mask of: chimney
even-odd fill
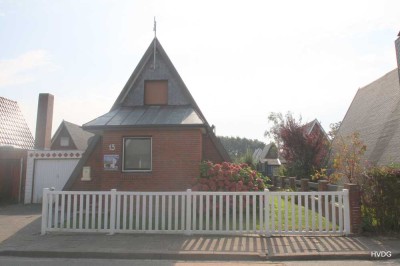
[[[399,31],[398,37],[395,41],[395,46],[397,59],[397,63],[399,76],[399,82],[400,80],[400,33]]]
[[[37,121],[36,126],[35,145],[35,149],[49,150],[51,145],[51,138],[52,124],[53,114],[54,96],[48,93],[40,93],[38,102]]]

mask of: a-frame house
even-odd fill
[[[150,191],[160,191],[183,190],[190,188],[191,180],[199,175],[199,166],[202,160],[209,160],[215,162],[230,161],[229,156],[219,141],[170,60],[156,37],[155,37],[129,79],[109,112],[83,125],[84,129],[97,135],[90,145],[65,186],[63,190],[108,190],[114,188],[121,190]]]

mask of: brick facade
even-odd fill
[[[80,178],[75,181],[71,190],[109,190],[113,188],[124,191],[134,190],[137,191],[182,191],[190,188],[192,179],[199,175],[199,165],[205,155],[208,160],[215,159],[222,161],[216,149],[211,141],[208,137],[204,137],[200,128],[156,128],[152,129],[116,130],[110,130],[104,131],[103,138],[89,158],[85,166],[91,166],[91,181],[81,181]],[[121,170],[123,157],[123,137],[152,137],[152,170],[149,172],[124,172]],[[103,161],[103,155],[111,155],[112,154],[120,156],[119,169],[114,171],[110,170],[104,170]],[[203,141],[209,141],[205,145]]]
[[[202,157],[203,155],[203,160],[215,162],[213,163],[220,163],[224,161],[223,157],[221,155],[218,151],[211,139],[208,135],[203,135],[203,152]]]

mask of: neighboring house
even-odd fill
[[[39,96],[36,141],[35,149],[28,151],[25,191],[25,203],[40,203],[42,199],[42,194],[43,188],[49,188],[53,187],[61,191],[83,154],[86,150],[93,134],[83,130],[80,126],[74,124],[63,120],[51,140],[50,138],[52,123],[52,113],[54,98],[51,94],[40,94]]]
[[[304,125],[305,131],[307,135],[314,134],[322,134],[327,142],[328,140],[329,142],[329,138],[327,134],[320,123],[317,119],[314,119],[314,120]]]
[[[278,150],[275,144],[273,143],[269,143],[271,144],[266,145],[263,149],[257,148],[253,154],[253,159],[257,164],[257,170],[265,175],[269,177],[276,176],[278,175],[278,170],[281,165],[281,161],[278,157]]]
[[[24,194],[25,170],[26,166],[27,150],[32,149],[34,145],[34,141],[33,137],[21,112],[17,102],[1,97],[0,98],[0,202],[21,202]]]
[[[191,187],[191,180],[199,176],[200,172],[199,167],[202,160],[209,160],[215,162],[230,161],[229,156],[219,141],[167,55],[158,40],[155,37],[134,71],[109,112],[83,125],[83,129],[95,133],[96,137],[89,147],[65,186],[64,190],[108,190],[114,188],[121,190],[152,191],[181,191]]]
[[[361,139],[367,147],[364,158],[368,163],[380,165],[386,165],[393,162],[400,163],[400,89],[399,68],[391,71],[382,77],[374,81],[368,85],[358,90],[344,118],[338,131],[337,136],[345,137],[350,135],[355,132],[359,133]],[[400,37],[395,41],[396,47],[398,67],[400,65]],[[336,137],[334,143],[339,140]]]

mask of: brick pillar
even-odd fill
[[[354,234],[360,233],[361,231],[361,224],[362,220],[361,213],[361,198],[360,189],[359,185],[355,184],[348,183],[344,184],[344,189],[348,189],[349,191],[349,196],[350,218],[350,232]]]
[[[270,179],[272,179],[272,184],[275,190],[277,189],[277,178],[278,180],[277,176],[274,176]]]
[[[289,177],[289,184],[290,188],[294,191],[296,191],[296,187],[295,180],[296,182],[296,177]]]
[[[326,180],[319,180],[318,183],[318,191],[328,191],[328,181]]]
[[[301,179],[301,191],[309,191],[309,179]]]
[[[281,188],[284,189],[285,187],[285,178],[287,177],[283,176],[280,176]]]

